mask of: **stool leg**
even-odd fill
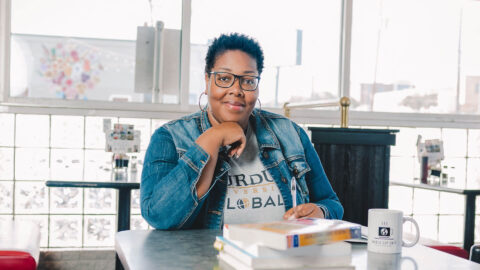
[[[115,255],[116,259],[115,260],[115,270],[124,270],[124,268],[119,258],[117,252]]]
[[[477,263],[480,263],[480,245],[474,245],[471,247],[470,254],[470,260]]]

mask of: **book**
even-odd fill
[[[230,240],[241,241],[247,244],[256,244],[273,248],[283,250],[316,244],[323,244],[352,239],[356,239],[361,238],[361,225],[341,220],[313,218],[301,218],[293,220],[286,220],[264,223],[240,224],[225,224],[223,232],[224,237]]]
[[[233,267],[243,266],[254,269],[287,269],[309,267],[330,267],[349,266],[351,262],[351,245],[344,242],[338,242],[330,244],[320,245],[314,245],[302,247],[296,249],[284,250],[277,250],[262,246],[256,245],[249,245],[242,247],[242,242],[232,241],[218,235],[214,246],[219,252],[219,258],[223,258],[226,262],[232,264],[234,261]]]
[[[275,258],[299,256],[303,257],[314,256],[318,257],[325,256],[350,256],[352,249],[351,244],[343,241],[320,245],[311,245],[285,250],[280,250],[256,244],[246,244],[241,241],[236,241],[228,239],[222,236],[217,236],[214,246],[218,251],[226,251],[232,254],[240,254],[235,257],[253,257],[251,258],[264,257]]]
[[[301,269],[305,270],[312,269],[347,270],[352,270],[356,268],[350,264],[341,265],[343,264],[331,265],[326,264],[322,265],[312,266],[302,263],[302,265],[296,266],[291,267],[284,264],[273,264],[265,265],[262,267],[253,267],[243,263],[237,259],[233,256],[225,252],[220,252],[218,256],[219,265],[220,269],[228,269],[243,270],[266,269]],[[276,259],[270,259],[271,262],[275,262]]]
[[[368,227],[364,226],[361,226],[361,238],[345,240],[348,242],[351,243],[356,243],[367,244],[368,242]]]

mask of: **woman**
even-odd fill
[[[152,137],[145,158],[141,186],[141,213],[149,224],[158,229],[219,228],[225,223],[251,223],[303,217],[333,218],[342,219],[343,209],[326,176],[318,156],[304,130],[285,117],[254,108],[259,94],[258,84],[263,67],[263,53],[257,42],[247,36],[234,33],[229,35],[222,35],[214,40],[207,52],[205,74],[206,89],[204,93],[208,98],[208,105],[198,112],[170,122],[156,130]]]

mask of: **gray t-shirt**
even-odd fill
[[[259,150],[256,136],[249,126],[246,136],[247,141],[245,149],[242,154],[238,159],[230,158],[229,163],[231,167],[228,174],[228,184],[226,200],[224,212],[224,224],[251,223],[264,222],[281,220],[285,211],[284,202],[280,191],[275,182],[261,161],[259,155]]]

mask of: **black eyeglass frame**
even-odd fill
[[[238,75],[228,72],[216,72],[212,71],[207,74],[213,74],[215,83],[218,87],[224,88],[228,88],[234,85],[235,82],[238,78],[240,88],[244,91],[251,92],[257,90],[260,80],[260,76],[248,75]],[[221,86],[217,84],[216,77],[217,74],[229,74],[233,76],[234,76],[234,80],[232,82],[230,86]],[[246,77],[252,77],[257,79],[257,83],[255,88],[250,90],[251,89],[247,90],[242,87],[242,85],[241,80],[245,79],[243,78]]]

